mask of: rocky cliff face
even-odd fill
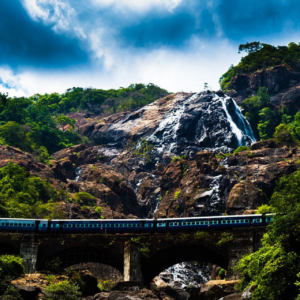
[[[145,139],[153,145],[159,159],[167,153],[176,154],[176,155],[187,154],[192,157],[196,152],[206,149],[211,149],[215,151],[228,151],[242,145],[249,145],[255,140],[251,128],[246,120],[244,119],[234,101],[220,92],[215,93],[206,92],[195,94],[181,93],[170,95],[127,115],[121,114],[98,121],[94,121],[87,123],[80,128],[80,133],[88,136],[95,144],[106,145],[111,148],[122,149],[125,147],[129,140],[139,143],[141,139]]]
[[[31,155],[11,147],[0,146],[1,167],[9,161],[13,161],[23,166],[33,174],[49,180],[58,189],[67,189],[72,193],[87,191],[96,197],[95,206],[102,206],[104,218],[120,218],[151,217],[155,214],[159,217],[196,216],[225,213],[242,213],[267,201],[273,190],[277,179],[296,170],[299,153],[297,149],[283,148],[272,142],[253,143],[255,139],[250,127],[233,100],[220,92],[216,93],[205,92],[196,94],[180,93],[168,96],[129,114],[117,114],[102,120],[84,120],[79,127],[80,132],[87,135],[94,143],[93,145],[76,145],[53,154],[52,167],[39,163]],[[69,218],[97,218],[98,215],[91,206],[81,209],[86,204],[61,203]],[[238,145],[252,145],[250,150],[226,157],[221,155],[216,157],[216,153],[233,151]]]
[[[231,90],[228,94],[235,99],[236,102],[239,103],[248,97],[256,93],[260,87],[267,87],[268,91],[271,96],[271,101],[275,106],[282,105],[289,107],[298,111],[300,108],[300,72],[296,72],[284,65],[280,65],[268,69],[255,72],[252,74],[242,74],[237,76],[233,79],[229,88]]]

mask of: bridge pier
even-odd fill
[[[130,241],[126,241],[124,247],[124,281],[137,281],[141,283],[143,282],[142,273],[141,263],[141,259],[140,246]]]
[[[239,277],[238,272],[234,271],[234,267],[236,264],[244,255],[252,253],[259,249],[261,246],[261,239],[266,231],[266,228],[236,228],[232,230],[233,236],[233,242],[231,246],[230,246],[228,250],[229,262],[227,272],[227,277],[230,281],[230,279],[238,279]]]
[[[36,272],[36,268],[38,252],[38,246],[35,242],[35,234],[29,233],[31,234],[23,234],[21,243],[20,252],[20,256],[24,261],[25,271],[27,274],[31,274]]]

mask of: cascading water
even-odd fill
[[[233,133],[235,134],[237,138],[238,144],[240,146],[242,145],[243,135],[242,131],[239,129],[235,123],[236,122],[233,122],[232,118],[227,109],[226,100],[226,98],[224,98],[220,100],[222,104],[222,106],[226,114],[227,120],[229,121],[230,125],[231,128]]]
[[[242,124],[242,131],[248,136],[249,136],[253,143],[256,142],[256,137],[255,139],[254,133],[249,122],[247,120],[243,115],[240,108],[238,106],[234,100],[233,103],[235,107],[235,111],[238,116],[239,119],[241,124]]]
[[[225,97],[220,99],[223,108],[226,114],[228,122],[230,123],[230,126],[237,139],[238,143],[238,147],[244,145],[244,141],[243,136],[248,136],[253,144],[256,140],[253,131],[249,123],[245,118],[242,113],[240,109],[237,105],[235,101],[228,97]],[[234,113],[236,117],[237,121],[235,122],[232,117],[228,110],[227,103],[228,100],[231,100],[234,106]]]
[[[160,144],[160,147],[157,147],[157,150],[161,153],[166,150],[172,153],[176,145],[178,135],[177,133],[180,126],[180,121],[188,105],[194,101],[198,95],[197,93],[182,101],[180,101],[164,118],[159,124],[156,130],[147,139],[150,143]],[[166,143],[162,142],[164,141],[169,141]]]
[[[150,135],[146,139],[152,144],[157,152],[157,161],[166,152],[177,155],[181,155],[193,152],[194,154],[203,150],[229,152],[239,146],[245,145],[249,146],[256,141],[250,125],[233,99],[224,95],[206,92],[194,94],[188,97],[180,97],[174,100],[171,107],[161,120],[158,125]],[[194,157],[192,153],[190,157]]]

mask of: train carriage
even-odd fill
[[[0,218],[0,231],[15,232],[33,232],[74,233],[98,233],[102,232],[111,233],[135,233],[146,232],[150,233],[155,232],[208,230],[211,229],[221,229],[243,227],[251,227],[264,226],[268,225],[274,221],[274,214],[258,215],[254,214],[250,215],[212,216],[185,218],[167,218],[155,220],[151,219],[73,219],[68,220],[64,219],[50,220],[19,219],[13,218]]]

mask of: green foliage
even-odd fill
[[[60,197],[50,183],[35,176],[31,176],[24,168],[10,162],[4,167],[0,169],[0,217],[23,218],[52,218],[63,217],[64,215],[61,210],[59,204],[53,201],[60,201]]]
[[[75,203],[79,203],[82,204],[88,202],[95,202],[95,200],[96,198],[92,195],[87,192],[79,192],[74,195]]]
[[[98,278],[98,288],[99,288],[101,292],[109,292],[115,283],[113,280],[105,279],[100,278],[99,280]]]
[[[215,154],[215,157],[218,158],[223,159],[232,155],[232,153],[224,153],[220,152],[219,154]]]
[[[23,260],[19,257],[18,257],[11,255],[3,255],[1,256],[0,257],[0,292],[4,292],[7,288],[7,283],[8,281],[19,277],[25,273],[25,269],[23,264]],[[8,293],[11,290],[9,289]]]
[[[102,207],[98,206],[94,206],[94,211],[95,209],[96,213],[98,213],[101,218],[103,218],[102,213],[103,210]]]
[[[174,200],[176,200],[181,192],[181,190],[177,190],[179,191],[175,191],[174,196]]]
[[[171,160],[171,162],[176,162],[187,158],[187,155],[185,154],[181,156],[173,156]]]
[[[4,300],[23,300],[23,298],[20,293],[19,290],[14,287],[9,285],[6,290],[4,294],[1,299]]]
[[[280,46],[276,47],[271,45],[258,42],[254,42],[243,44],[239,46],[239,52],[245,51],[249,54],[242,58],[238,65],[230,67],[228,71],[224,74],[222,76],[219,81],[220,85],[223,90],[227,90],[233,77],[239,74],[245,74],[254,72],[263,69],[271,67],[282,64],[286,64],[298,72],[300,68],[300,44],[291,43],[287,46]]]
[[[171,162],[176,162],[181,160],[182,159],[178,156],[173,156],[171,160]]]
[[[139,157],[141,157],[145,159],[146,163],[150,163],[149,164],[153,163],[154,156],[154,152],[153,151],[154,147],[150,142],[143,138],[142,138],[136,146],[135,145],[136,150],[133,151],[133,154]]]
[[[221,279],[225,279],[226,275],[226,270],[224,269],[220,269],[220,271],[218,273],[218,277]]]
[[[284,124],[280,124],[280,125],[276,127],[274,135],[275,142],[276,141],[281,144],[288,145],[294,145],[296,142],[296,137],[291,127],[291,126]]]
[[[236,154],[243,151],[248,151],[251,149],[249,147],[245,146],[241,146],[239,147],[236,149],[235,149],[233,153]]]
[[[298,275],[300,268],[300,229],[299,225],[300,221],[300,169],[293,174],[285,176],[280,179],[272,196],[270,203],[277,214],[272,224],[268,228],[268,232],[264,236],[262,242],[263,246],[257,252],[244,256],[237,265],[236,269],[241,276],[241,280],[239,288],[241,290],[253,284],[256,288],[252,294],[252,299],[260,300],[291,299],[295,299],[299,293],[297,286],[298,282]]]
[[[68,116],[64,115],[75,111],[75,110],[106,115],[121,111],[138,108],[152,102],[161,97],[168,95],[167,91],[153,84],[133,84],[128,87],[124,88],[106,90],[86,88],[88,89],[74,87],[61,94],[55,93],[42,95],[38,94],[28,98],[23,97],[17,98],[11,98],[4,94],[0,94],[0,144],[5,144],[19,148],[25,151],[34,152],[42,147],[50,154],[66,147],[85,142],[83,138],[74,131],[75,124],[76,120]],[[45,157],[41,157],[41,161],[45,161]],[[44,149],[40,150],[45,153]]]
[[[256,214],[264,214],[273,213],[275,212],[275,208],[269,205],[265,204],[262,205],[257,208],[257,210]]]
[[[67,280],[56,283],[51,283],[45,290],[45,299],[48,300],[78,300],[81,295],[81,293],[79,290],[79,286]]]
[[[9,98],[0,94],[2,98],[5,97],[5,104],[0,101],[0,139],[2,144],[6,144],[34,153],[37,151],[42,153],[41,160],[44,162],[48,152],[52,153],[66,147],[82,142],[82,138],[76,133],[71,130],[60,131],[58,127],[61,123],[63,118],[70,122],[76,122],[65,116],[61,116],[57,118],[51,115],[46,105],[39,103],[36,98]]]
[[[60,258],[56,257],[58,258],[53,258],[52,260],[48,261],[46,261],[45,265],[46,269],[51,271],[55,273],[58,273],[61,269],[62,262],[61,262]]]
[[[224,232],[221,234],[221,238],[217,243],[218,246],[222,246],[227,244],[233,241],[233,235],[230,233]]]

